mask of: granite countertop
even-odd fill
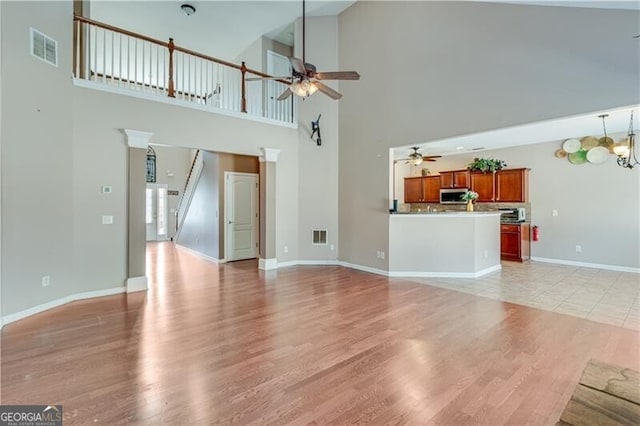
[[[424,217],[431,216],[467,216],[498,216],[502,214],[497,211],[476,211],[472,212],[462,211],[440,211],[434,212],[430,212],[417,212],[395,213],[389,214],[392,216],[401,216],[405,217],[410,216],[420,216]]]

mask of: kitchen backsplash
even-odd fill
[[[414,213],[432,211],[466,211],[466,204],[450,204],[428,203],[418,203],[404,204],[400,203],[398,207],[398,212],[409,212]],[[529,222],[531,218],[531,203],[495,203],[483,202],[474,204],[474,211],[480,212],[485,211],[496,211],[501,208],[525,208],[526,216],[526,221]]]

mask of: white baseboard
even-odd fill
[[[389,272],[384,270],[379,269],[366,266],[359,265],[346,262],[343,261],[339,261],[338,264],[345,267],[362,271],[385,276],[389,277]]]
[[[627,267],[623,266],[602,264],[590,263],[573,261],[561,259],[557,259],[540,257],[531,257],[532,261],[547,263],[557,264],[582,267],[599,269],[635,273],[640,274],[640,268]]]
[[[126,282],[126,292],[131,293],[141,291],[146,291],[148,288],[148,280],[146,276],[141,276],[137,277],[128,278]]]
[[[268,258],[266,259],[260,258],[258,264],[258,268],[261,270],[273,270],[278,269],[279,265],[277,259],[278,258]]]
[[[340,264],[338,260],[298,260],[294,261],[290,261],[278,263],[278,268],[294,266],[335,266]]]
[[[42,304],[16,313],[7,315],[2,318],[3,325],[5,325],[19,320],[45,311],[57,307],[74,301],[107,296],[126,292],[126,287],[118,287],[109,289],[86,292],[76,294],[68,296]]]
[[[500,264],[475,272],[399,272],[389,271],[389,277],[403,277],[426,278],[478,278],[488,274],[502,269]]]
[[[174,242],[175,246],[192,254],[202,258],[206,260],[211,261],[215,263],[226,263],[226,259],[218,259],[192,249],[188,247],[182,245],[176,242]]]

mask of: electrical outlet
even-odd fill
[[[335,250],[335,247],[332,243],[330,246],[330,250],[333,251]]]
[[[576,245],[575,249],[576,251],[576,253],[580,253],[582,252],[582,248],[581,245]]]
[[[485,249],[484,252],[484,258],[487,259],[488,257],[488,250]]]
[[[553,217],[557,217],[558,215],[558,211],[557,209],[553,209],[552,211],[552,215]]]
[[[112,225],[114,222],[114,217],[111,215],[103,215],[102,218],[102,224],[105,225]]]
[[[102,186],[101,191],[104,194],[111,194],[112,192],[112,187],[110,186]]]
[[[42,287],[48,287],[50,284],[50,276],[43,276],[42,279]]]
[[[288,246],[284,246],[283,248],[283,252],[286,253],[288,253]]]

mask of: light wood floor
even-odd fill
[[[147,256],[151,288],[147,293],[114,296],[73,303],[6,326],[2,334],[2,404],[64,404],[65,424],[307,424],[369,423],[374,424],[515,424],[553,424],[559,417],[590,357],[639,371],[640,335],[637,331],[407,281],[386,278],[340,267],[292,267],[270,273],[258,272],[254,260],[217,266],[167,244],[152,245]]]

